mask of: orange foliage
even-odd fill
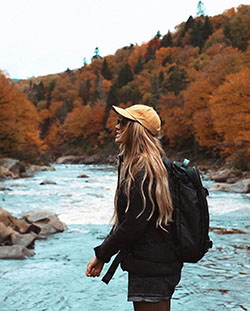
[[[104,79],[103,78],[102,84],[103,82],[104,89],[106,94],[108,94],[108,93],[110,90],[112,82],[108,80]]]
[[[95,89],[96,77],[95,73],[90,71],[84,70],[80,73],[79,78],[80,83],[82,81],[89,81],[90,87],[89,92],[89,96],[92,97]]]
[[[72,142],[88,138],[91,143],[92,139],[92,135],[95,134],[94,137],[102,129],[102,125],[105,107],[101,102],[102,101],[97,101],[92,108],[90,105],[76,107],[72,112],[68,114],[67,118],[64,123],[64,136],[67,141],[72,141]]]
[[[98,132],[102,130],[103,117],[104,117],[105,106],[99,99],[93,106],[91,110],[90,121],[90,126],[88,129],[88,133],[92,134]]]
[[[245,150],[250,158],[250,108],[249,104],[250,92],[250,68],[248,67],[235,74],[228,75],[225,83],[219,86],[215,92],[209,103],[209,105],[212,115],[215,129],[221,138],[220,148],[222,153],[228,155],[244,150]]]
[[[184,111],[182,107],[175,107],[169,108],[166,106],[161,108],[161,110],[160,115],[164,123],[162,127],[162,131],[163,133],[169,141],[169,145],[172,147],[179,147],[185,145],[192,136],[192,131],[191,133],[190,127],[187,121],[188,121]]]
[[[50,127],[47,135],[45,139],[45,143],[47,147],[47,151],[50,152],[55,152],[63,142],[63,135],[61,125],[59,120],[56,120]]]
[[[91,111],[91,109],[90,105],[85,105],[87,106],[81,106],[76,108],[70,113],[68,115],[64,123],[64,137],[68,140],[75,140],[79,138],[86,138],[86,130],[89,123]]]
[[[217,43],[219,45],[216,47],[221,49],[225,48],[225,40],[224,36],[223,31],[222,29],[219,29],[216,31],[211,35],[209,37],[205,44],[204,48],[205,50],[211,47],[213,47],[214,48],[209,51],[206,51],[206,53],[214,53],[213,51],[216,46]]]
[[[186,45],[188,46],[184,46],[182,49],[181,48],[177,54],[176,52],[177,57],[176,57],[178,62],[182,65],[188,66],[189,63],[193,61],[193,59],[197,58],[199,55],[199,47],[193,47],[189,45]]]
[[[101,73],[103,68],[103,59],[94,59],[90,65],[86,65],[78,70],[68,70],[60,74],[40,77],[18,83],[34,105],[29,102],[24,94],[16,88],[12,81],[0,74],[0,150],[20,150],[20,146],[26,150],[31,143],[39,150],[41,143],[38,137],[38,126],[40,126],[40,134],[49,151],[63,150],[69,146],[78,148],[88,143],[94,148],[112,140],[117,117],[112,111],[108,113],[112,104],[119,105],[123,102],[129,105],[133,102],[156,106],[163,121],[163,129],[164,141],[177,148],[202,146],[207,151],[230,155],[241,150],[250,154],[249,147],[249,107],[250,45],[245,49],[250,28],[250,6],[240,6],[237,10],[231,9],[220,15],[209,18],[214,32],[206,40],[202,49],[192,45],[190,38],[191,28],[183,34],[186,23],[181,23],[172,34],[173,47],[160,47],[160,40],[155,38],[139,46],[130,45],[117,50],[115,55],[107,55],[105,59],[112,74],[106,81]],[[118,75],[125,64],[129,64],[134,75],[126,86],[121,87],[117,82]],[[240,47],[230,37],[234,32],[239,34],[244,31],[244,49],[240,51],[231,45]],[[195,21],[202,20],[199,16]]]
[[[232,8],[227,10],[223,12],[223,16],[224,15],[231,18],[232,17],[234,16],[236,12],[235,13],[235,8],[234,7]]]
[[[73,102],[77,96],[78,94],[77,85],[74,83],[72,83],[72,78],[69,74],[65,73],[61,74],[56,80],[56,86],[53,90],[52,92],[51,99],[53,101],[57,101],[68,100],[69,102]]]
[[[128,63],[132,69],[135,65],[139,57],[140,56],[144,57],[146,53],[147,49],[147,43],[146,45],[145,43],[140,46],[136,45],[128,58]]]
[[[208,79],[210,83],[215,87],[224,82],[225,78],[227,74],[234,73],[238,71],[242,68],[243,61],[242,52],[235,48],[231,47],[225,47],[220,44],[216,44],[205,52],[210,56],[205,58],[201,65],[201,74],[203,79]]]
[[[151,90],[151,82],[150,84],[151,74],[149,72],[144,70],[145,71],[139,72],[141,73],[136,76],[135,80],[138,86],[140,93],[143,95]]]
[[[156,61],[158,64],[162,64],[163,60],[166,58],[168,58],[169,59],[171,63],[173,63],[177,61],[177,56],[181,50],[181,48],[177,47],[163,47],[156,51]]]
[[[112,109],[109,114],[109,116],[106,123],[106,127],[112,134],[113,136],[115,132],[115,126],[117,122],[117,115]]]
[[[26,97],[17,87],[13,82],[13,81],[7,78],[0,71],[0,149],[2,153],[7,154],[15,152],[22,153],[25,155],[31,155],[41,151],[42,149],[42,144],[39,138],[38,123],[38,116],[35,107],[28,101]]]

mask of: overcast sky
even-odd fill
[[[173,31],[175,26],[188,19],[189,15],[196,16],[198,0],[65,0],[0,0],[0,26],[1,32],[0,69],[7,71],[12,78],[25,78],[64,71],[68,68],[72,69],[82,67],[84,56],[89,63],[97,46],[101,56],[114,54],[117,49],[130,44],[139,44],[149,41],[159,30],[162,35],[166,34],[168,30]],[[220,14],[227,9],[243,4],[250,4],[250,0],[203,0],[206,12],[210,16]]]

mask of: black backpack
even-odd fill
[[[206,198],[209,194],[207,189],[203,187],[199,172],[197,168],[188,166],[189,160],[184,159],[183,163],[179,162],[172,162],[167,158],[162,159],[168,171],[170,189],[173,203],[173,221],[172,226],[174,233],[176,247],[180,259],[184,262],[188,262],[195,263],[201,259],[212,245],[212,242],[209,238],[209,216],[207,200]]]

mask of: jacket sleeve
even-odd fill
[[[94,249],[95,251],[96,257],[100,259],[105,262],[109,262],[112,256],[118,252],[121,249],[129,245],[135,244],[145,232],[148,225],[148,221],[147,220],[152,210],[151,203],[148,198],[148,194],[147,190],[148,184],[146,181],[144,184],[144,192],[146,199],[146,207],[143,213],[138,217],[138,215],[142,212],[143,208],[143,198],[140,189],[140,179],[136,178],[134,183],[131,187],[130,196],[130,202],[129,207],[126,213],[125,213],[123,221],[119,224],[116,229],[111,231],[102,244]]]

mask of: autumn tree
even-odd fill
[[[208,107],[208,103],[212,95],[213,91],[213,86],[208,82],[210,81],[200,78],[192,82],[189,86],[183,93],[184,104],[183,111],[186,116],[186,125],[189,129],[189,132],[192,132],[196,142],[207,150],[212,150],[216,152],[216,134],[214,130],[210,111]]]
[[[181,66],[175,65],[174,64],[168,71],[168,77],[166,83],[166,87],[169,92],[174,92],[175,96],[179,94],[181,90],[185,89],[188,82],[187,78],[187,74],[184,68],[179,67]]]
[[[177,46],[181,46],[182,41],[183,37],[187,34],[186,33],[190,32],[191,28],[192,30],[195,23],[195,21],[193,17],[191,16],[189,16],[188,20],[185,22],[184,27],[183,25],[179,31],[177,40],[176,44]]]
[[[38,123],[38,116],[34,105],[29,101],[24,93],[22,93],[11,79],[6,78],[4,74],[0,71],[0,152],[5,155],[14,156],[25,158],[29,157],[29,160],[42,151],[42,144],[39,138]]]
[[[147,49],[145,56],[145,60],[146,62],[150,60],[155,59],[156,50],[159,48],[160,44],[160,40],[158,38],[154,38],[148,42]]]
[[[247,27],[247,26],[243,21],[241,16],[236,16],[231,22],[227,23],[224,29],[224,33],[225,37],[229,40],[233,47],[237,47],[239,50],[244,51],[246,50],[248,45],[248,41],[250,38],[250,31]]]
[[[79,95],[82,99],[82,104],[83,106],[87,105],[88,102],[90,98],[90,92],[91,84],[90,86],[90,81],[88,78],[85,80],[81,81],[79,88]]]
[[[137,84],[135,81],[131,81],[126,85],[122,87],[119,91],[119,101],[126,104],[128,102],[130,102],[132,104],[139,104],[142,97]]]
[[[234,157],[237,155],[241,154],[243,158],[242,160],[249,166],[250,156],[250,109],[249,105],[250,91],[250,82],[249,78],[250,74],[250,69],[249,66],[237,73],[228,75],[225,82],[221,85],[218,88],[209,102],[209,105],[213,119],[214,127],[220,138],[219,146],[222,155]]]

